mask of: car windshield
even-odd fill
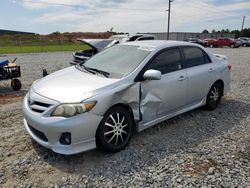
[[[96,69],[107,73],[112,77],[121,78],[126,76],[132,72],[144,59],[151,51],[151,49],[138,46],[122,45],[117,45],[115,46],[107,49],[97,54],[85,62],[83,66],[88,69]]]

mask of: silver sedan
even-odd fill
[[[25,128],[33,139],[45,147],[50,148],[55,152],[63,154],[73,154],[99,147],[110,152],[116,152],[125,148],[128,144],[134,131],[141,131],[169,118],[202,106],[210,110],[215,109],[219,104],[222,96],[230,90],[230,68],[225,55],[213,54],[199,45],[184,42],[170,41],[154,41],[142,41],[120,44],[105,50],[92,57],[83,64],[78,65],[61,70],[47,76],[35,82],[24,99],[23,108]]]

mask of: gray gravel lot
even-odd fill
[[[29,88],[31,83],[42,76],[42,68],[47,68],[49,73],[68,66],[72,56],[70,52],[27,54],[17,54],[1,56],[0,60],[18,58],[17,63],[21,65],[23,88],[20,92],[13,92],[10,87],[9,81],[0,82],[0,187],[119,187],[228,187],[250,187],[250,64],[250,48],[240,48],[236,49],[224,48],[212,49],[213,52],[227,55],[232,67],[232,73],[231,92],[223,98],[221,105],[215,111],[207,111],[201,108],[178,116],[166,121],[135,135],[126,149],[116,154],[110,154],[95,150],[71,156],[65,156],[56,154],[32,141],[24,129],[22,121],[21,105],[23,97]]]

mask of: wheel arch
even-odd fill
[[[131,117],[133,121],[135,127],[135,120],[133,112],[131,107],[127,104],[122,103],[118,103],[116,104],[115,104],[108,109],[107,111],[108,111],[113,108],[118,106],[123,108],[128,111],[131,116]]]
[[[222,97],[224,94],[224,83],[222,79],[219,79],[215,81],[212,85],[216,84],[214,83],[219,83],[222,87]]]
[[[132,109],[129,105],[122,103],[119,103],[115,104],[109,108],[108,108],[104,114],[105,114],[110,110],[113,108],[117,107],[121,107],[125,109],[127,111],[128,111],[131,116],[133,123],[133,128],[136,128],[136,124],[134,116]]]

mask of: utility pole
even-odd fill
[[[244,26],[245,18],[246,16],[243,16],[242,26],[241,29],[241,33],[244,28]]]
[[[169,0],[169,9],[167,10],[168,12],[168,22],[167,35],[167,40],[169,40],[169,36],[170,22],[170,15],[171,7],[171,3],[175,0]]]

